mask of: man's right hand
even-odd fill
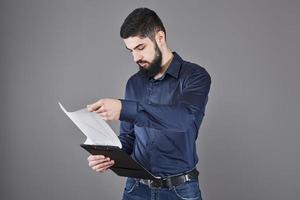
[[[94,171],[99,172],[103,172],[105,171],[114,164],[114,160],[110,160],[110,158],[102,155],[90,155],[87,160],[88,160],[89,164],[89,165]]]

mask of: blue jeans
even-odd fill
[[[150,188],[146,185],[139,182],[136,179],[132,178],[127,178],[126,184],[123,195],[123,200],[202,200],[198,181],[190,181],[171,188]]]

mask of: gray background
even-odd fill
[[[199,132],[198,145],[200,180],[204,200],[277,200],[281,199],[295,200],[300,198],[300,137],[299,133],[300,111],[299,77],[300,38],[300,1],[294,0],[247,0],[151,1],[124,0],[120,1],[76,0],[0,0],[0,66],[1,118],[0,153],[1,157],[0,172],[0,198],[4,200],[33,199],[121,199],[125,179],[118,177],[111,172],[100,174],[93,172],[89,167],[86,159],[88,154],[78,146],[84,139],[81,133],[58,107],[57,100],[61,101],[70,110],[75,110],[104,97],[123,98],[125,84],[129,76],[138,69],[119,36],[119,28],[125,17],[136,7],[145,6],[156,10],[166,26],[169,46],[184,58],[205,67],[212,77],[212,84],[205,118]],[[110,123],[118,133],[118,123]]]

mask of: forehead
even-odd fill
[[[141,44],[148,44],[152,42],[148,37],[142,38],[141,38],[138,36],[133,36],[135,37],[131,37],[124,39],[123,39],[125,44],[128,49],[133,49],[137,46]]]

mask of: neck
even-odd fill
[[[162,65],[161,70],[154,78],[154,79],[158,79],[162,77],[167,70],[170,64],[172,57],[173,59],[173,54],[171,50],[167,48],[165,51],[162,51]]]

